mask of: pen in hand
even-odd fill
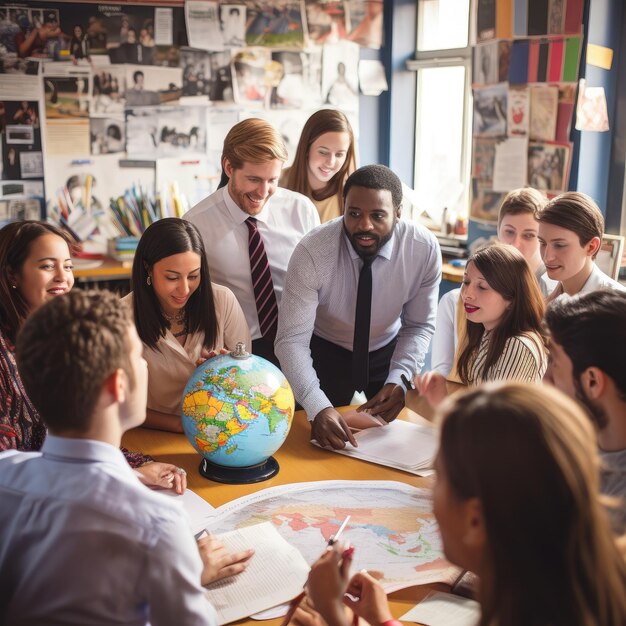
[[[288,611],[280,626],[287,626],[293,617],[298,607],[306,595],[305,588],[303,591],[291,601]],[[327,548],[331,547],[337,542],[339,537],[344,530],[351,516],[347,515],[337,531],[337,532],[330,537],[327,543]],[[344,552],[345,556],[351,556],[355,548],[351,547]],[[305,587],[306,589],[306,582]]]
[[[407,378],[403,372],[401,375],[401,379],[407,391],[411,391],[415,389],[414,388],[411,382]]]

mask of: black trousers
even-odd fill
[[[313,334],[310,345],[314,368],[320,381],[320,387],[329,399],[333,406],[343,406],[349,404],[354,394],[355,390],[352,380],[352,352]],[[390,363],[397,341],[397,337],[383,347],[369,353],[369,378],[367,387],[364,391],[367,398],[369,399],[378,393],[384,384],[388,376]]]
[[[280,369],[280,364],[274,352],[274,343],[262,337],[261,338],[252,340],[251,354],[264,358],[272,363]]]

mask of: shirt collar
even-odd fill
[[[253,217],[257,220],[265,223],[267,220],[269,205],[271,199],[270,197],[259,214],[252,216],[241,210],[232,198],[228,190],[228,184],[222,188],[223,200],[233,220],[237,224],[243,224],[248,217]]]
[[[392,257],[396,239],[396,225],[394,227],[391,238],[377,252],[376,257],[382,257],[389,261]],[[341,226],[343,239],[352,260],[356,260],[361,258],[354,248],[350,240],[345,231],[343,224],[343,217]]]
[[[100,462],[114,465],[122,469],[132,472],[120,449],[102,441],[61,437],[48,434],[41,448],[42,456],[76,464],[85,463]]]

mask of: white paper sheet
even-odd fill
[[[526,137],[510,137],[496,144],[495,151],[493,182],[493,190],[499,192],[505,192],[525,186],[527,179],[527,161],[528,141]]]
[[[205,595],[217,612],[220,626],[244,618],[290,600],[301,592],[308,575],[309,567],[298,550],[285,541],[269,521],[220,535],[219,537],[229,551],[236,552],[252,547],[255,551],[247,569],[237,576],[220,581],[210,586]]]
[[[194,535],[202,531],[208,525],[208,521],[215,513],[215,508],[194,492],[187,488],[184,494],[180,495],[170,490],[161,491],[160,493],[173,497],[182,504],[190,520]]]
[[[155,45],[173,45],[173,8],[157,7],[155,10]]]
[[[187,27],[188,40],[190,47],[213,51],[220,51],[224,49],[223,36],[220,28],[219,13],[219,5],[217,1],[201,0],[186,0],[185,5],[185,20]]]
[[[458,596],[438,592],[434,592],[402,616],[400,620],[415,622],[429,626],[476,626],[480,617],[480,606],[478,602]]]
[[[349,444],[342,450],[335,450],[335,452],[419,475],[428,475],[437,450],[438,441],[437,430],[430,426],[422,426],[402,420],[396,420],[385,426],[368,428],[354,434],[359,447],[355,448]]]

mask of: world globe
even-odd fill
[[[292,423],[295,405],[293,393],[284,375],[276,366],[264,359],[246,352],[241,342],[233,352],[208,359],[194,371],[185,388],[182,400],[182,422],[184,431],[191,444],[204,458],[200,466],[200,474],[218,482],[247,483],[265,480],[278,472],[278,462],[271,456],[285,441]]]

